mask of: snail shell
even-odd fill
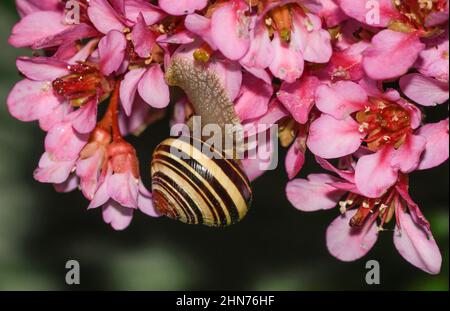
[[[220,153],[220,157],[211,158],[205,155],[201,151],[205,146],[217,154],[218,152],[202,141],[198,141],[202,149],[197,149],[197,144],[191,143],[194,138],[170,138],[163,141],[154,151],[152,163],[152,184],[154,204],[161,213],[171,218],[190,224],[203,224],[209,226],[224,226],[233,224],[239,221],[246,215],[252,200],[252,192],[249,180],[236,162],[231,159],[226,159],[225,154]],[[176,154],[171,152],[171,148],[176,148]]]
[[[202,224],[210,226],[224,226],[236,223],[246,215],[252,200],[252,192],[249,180],[240,167],[237,160],[232,159],[235,150],[217,150],[203,141],[196,138],[183,136],[179,138],[170,138],[163,141],[154,151],[152,162],[152,186],[154,206],[163,214],[171,218],[190,224]],[[216,124],[222,128],[224,137],[233,137],[226,125],[240,125],[240,121],[234,110],[234,104],[229,98],[218,76],[199,63],[180,57],[174,57],[166,72],[166,79],[169,85],[180,87],[186,94],[194,109],[194,113],[202,118],[202,124]],[[201,150],[209,150],[215,153],[213,157],[203,154]]]

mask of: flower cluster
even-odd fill
[[[447,0],[104,0],[15,0],[21,19],[13,29],[8,43],[17,48],[29,47],[35,51],[32,57],[18,57],[16,65],[24,79],[16,84],[9,95],[7,102],[10,113],[20,121],[38,121],[42,130],[46,131],[45,149],[34,175],[37,181],[54,184],[58,191],[66,192],[79,188],[90,202],[89,208],[102,207],[104,221],[117,230],[125,229],[130,223],[135,209],[154,217],[160,216],[152,203],[152,195],[141,181],[136,150],[126,139],[126,135],[140,132],[168,111],[172,111],[172,123],[186,123],[192,111],[189,101],[183,97],[169,108],[171,92],[163,74],[174,56],[187,58],[200,63],[219,77],[243,124],[278,124],[280,145],[289,149],[284,163],[289,180],[286,189],[288,200],[301,211],[315,211],[338,207],[341,214],[329,227],[326,234],[327,247],[332,255],[343,261],[356,260],[367,253],[387,224],[394,223],[394,243],[400,254],[410,263],[431,274],[440,272],[441,255],[432,235],[429,223],[408,193],[410,172],[436,167],[446,161],[449,155],[449,118],[436,123],[426,123],[423,108],[447,103],[449,96],[449,52],[448,29],[449,4]],[[312,152],[320,166],[332,174],[311,174],[305,179],[295,179],[304,164],[306,149]],[[243,159],[241,164],[251,180],[263,175],[264,169],[259,160]]]

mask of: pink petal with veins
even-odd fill
[[[308,120],[309,114],[315,102],[315,97],[316,91],[321,84],[320,80],[317,77],[309,75],[304,75],[299,79],[292,83],[283,82],[279,92],[277,93],[277,97],[280,101],[292,115],[292,116],[299,124],[305,124]]]
[[[124,207],[112,200],[109,200],[103,207],[102,211],[103,219],[105,223],[110,224],[113,229],[119,231],[126,229],[130,224],[132,220],[133,214],[133,209],[128,208]]]
[[[404,212],[402,208],[397,208],[396,213],[400,224],[397,224],[394,234],[394,243],[401,256],[413,265],[430,274],[439,274],[442,262],[442,257],[439,249],[431,233],[427,235],[423,228],[414,223],[410,215]]]
[[[425,106],[435,106],[439,104],[445,103],[449,98],[449,89],[448,82],[440,81],[436,79],[430,78],[421,74],[413,73],[402,76],[400,80],[400,88],[405,94],[409,98],[419,104]]]
[[[340,181],[339,179],[327,174],[311,174],[305,179],[295,179],[287,183],[286,190],[286,194],[289,201],[294,207],[302,211],[309,212],[332,209],[332,208],[336,207],[338,200],[346,193],[329,185],[329,183]]]
[[[309,132],[307,143],[308,148],[317,156],[327,159],[343,157],[352,153],[358,150],[365,135],[365,134],[358,131],[359,124],[350,117],[340,120],[338,120],[327,114],[324,114],[312,123]]]
[[[217,48],[221,51],[223,55],[231,60],[237,60],[243,57],[247,52],[250,46],[249,27],[249,19],[245,14],[248,9],[248,5],[242,0],[232,0],[225,3],[214,11],[211,18],[211,31],[212,37]]]
[[[369,77],[375,80],[382,80],[396,78],[406,73],[418,58],[420,52],[424,49],[425,45],[420,41],[418,32],[406,33],[398,32],[386,29],[375,35],[372,39],[372,46],[370,47],[364,52],[363,65],[366,72]]]
[[[398,172],[398,168],[392,167],[392,159],[394,151],[393,147],[387,145],[378,151],[370,155],[362,156],[358,161],[355,170],[355,180],[357,187],[364,196],[371,198],[377,198],[383,195],[387,189],[394,185],[397,180]]]
[[[10,36],[8,40],[9,44],[15,47],[24,47],[31,46],[39,41],[57,34],[71,27],[62,23],[63,17],[62,12],[48,11],[37,11],[26,16],[17,23],[13,28]]]
[[[127,46],[127,41],[123,33],[116,30],[111,31],[105,36],[100,40],[98,48],[100,59],[100,69],[102,73],[107,76],[118,70],[122,64],[124,60]]]
[[[61,104],[61,101],[54,94],[52,86],[49,82],[41,82],[25,79],[18,82],[13,88],[9,94],[7,100],[7,104],[9,111],[13,117],[26,122],[37,120],[47,115],[52,113],[53,109]]]
[[[445,162],[449,157],[449,119],[441,121],[437,123],[433,123],[427,124],[421,127],[416,134],[426,138],[426,142],[425,150],[418,167],[418,169],[422,170],[432,168],[437,166]]]
[[[356,210],[351,210],[335,219],[329,226],[326,233],[326,241],[327,247],[331,255],[342,261],[348,262],[357,260],[364,256],[369,252],[376,242],[378,237],[378,233],[376,223],[373,218],[367,220],[365,225],[361,228],[352,228],[349,224],[351,218],[356,212]]]
[[[165,108],[169,104],[170,98],[169,88],[165,80],[164,75],[159,64],[152,64],[147,70],[140,81],[138,85],[138,89],[139,93],[142,98],[146,102],[151,106],[155,108]]]

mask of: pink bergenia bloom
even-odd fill
[[[448,18],[448,1],[433,1],[419,4],[414,1],[399,1],[383,0],[377,1],[378,6],[371,10],[367,6],[367,0],[337,0],[337,2],[344,13],[362,23],[372,27],[376,27],[382,29],[371,39],[371,46],[364,53],[363,65],[366,72],[369,77],[375,80],[380,80],[396,78],[406,73],[410,67],[412,67],[425,47],[422,39],[434,31],[433,27],[447,28],[444,24]],[[429,19],[434,19],[433,23]]]
[[[95,164],[87,171],[91,170],[90,175],[95,179],[98,175],[98,180],[94,181],[99,185],[96,190],[88,209],[92,209],[102,206],[103,216],[104,221],[109,224],[116,230],[122,230],[128,227],[131,222],[134,210],[139,209],[146,214],[153,217],[159,216],[159,213],[155,210],[153,206],[151,193],[144,186],[139,176],[138,161],[134,148],[129,144],[122,140],[110,143],[105,150],[97,150],[103,159],[99,163],[103,163],[100,174],[98,168]],[[97,156],[94,153],[93,157]]]
[[[348,81],[340,81],[330,86],[326,85],[319,87],[316,93],[316,107],[324,113],[311,124],[307,144],[310,150],[318,156],[329,159],[342,157],[353,153],[360,149],[362,142],[366,142],[369,153],[360,158],[356,166],[355,181],[359,191],[368,197],[379,197],[397,181],[399,172],[408,173],[416,169],[420,162],[420,157],[425,149],[426,139],[415,133],[421,123],[421,113],[415,106],[402,99],[394,89],[384,93],[366,83],[360,83],[364,86]]]
[[[268,68],[274,76],[291,83],[302,75],[305,61],[320,63],[325,63],[330,59],[332,52],[329,33],[323,29],[320,17],[310,12],[318,12],[321,4],[316,1],[287,1],[271,2],[266,5],[263,10],[255,15],[251,15],[252,10],[244,0],[234,0],[219,4],[214,8],[210,18],[196,14],[191,14],[186,17],[185,25],[187,29],[201,37],[209,46],[213,50],[218,50],[226,57],[232,60],[239,60],[242,66],[256,76],[268,82],[264,69]],[[310,11],[302,9],[307,7]]]
[[[270,19],[260,18],[263,22],[267,23],[276,30],[271,44],[273,50],[274,56],[269,68],[273,75],[289,83],[293,83],[297,79],[303,74],[304,66],[304,61],[315,63],[327,63],[332,55],[332,50],[330,40],[330,35],[326,30],[322,29],[322,23],[319,17],[311,12],[318,12],[320,7],[319,3],[312,1],[282,1],[279,3],[275,2],[268,5],[264,13],[260,14],[263,18],[267,13]],[[294,3],[300,4],[310,9],[310,11],[305,11],[302,6],[292,5],[287,4]],[[284,18],[286,10],[290,19],[279,18],[279,14]]]
[[[408,176],[400,175],[398,181],[381,196],[376,198],[370,198],[366,197],[358,191],[354,179],[354,171],[350,169],[346,171],[336,169],[325,160],[318,159],[319,163],[326,169],[338,174],[339,178],[328,174],[310,174],[307,179],[294,179],[287,184],[286,191],[288,199],[297,209],[307,212],[332,209],[339,204],[341,215],[330,224],[326,233],[326,244],[329,252],[335,257],[343,261],[354,261],[366,255],[374,245],[380,233],[384,231],[384,227],[394,219],[396,223],[393,238],[395,247],[404,259],[425,272],[432,274],[439,274],[442,262],[442,256],[430,230],[430,225],[416,204],[409,195]]]
[[[96,66],[85,61],[89,57],[94,41],[92,41],[66,62],[53,57],[37,57],[33,58],[19,57],[16,64],[20,71],[26,78],[16,84],[8,96],[7,103],[10,113],[19,120],[28,122],[38,120],[42,129],[47,131],[56,123],[63,120],[70,120],[76,130],[81,133],[89,133],[95,126],[97,114],[97,104],[100,98],[110,91],[110,84],[106,78],[102,76]],[[77,110],[72,109],[79,106]]]
[[[105,0],[92,0],[89,4],[88,13],[94,25],[98,30],[106,35],[100,40],[98,49],[100,60],[100,67],[103,74],[108,75],[114,73],[121,74],[128,68],[134,68],[126,73],[122,84],[120,94],[123,108],[128,117],[131,113],[137,92],[150,106],[157,108],[165,108],[169,103],[169,89],[165,81],[160,62],[164,60],[159,54],[163,51],[156,43],[157,35],[148,26],[156,23],[162,19],[165,15],[160,9],[145,1],[138,0],[132,1],[124,1],[122,7],[116,8],[111,5]]]

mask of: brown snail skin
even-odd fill
[[[167,138],[157,146],[153,154],[151,166],[153,202],[156,209],[166,216],[188,224],[200,224],[217,227],[230,225],[238,222],[245,217],[252,203],[252,191],[250,182],[237,161],[223,151],[215,149],[204,141],[193,137]],[[233,105],[219,79],[214,73],[191,60],[183,58],[174,58],[166,73],[166,79],[169,85],[180,87],[186,94],[194,109],[195,115],[201,116],[202,124],[218,124],[223,130],[224,135],[228,135],[225,125],[240,125],[240,121],[235,113]],[[206,149],[213,153],[212,157],[201,152]]]

